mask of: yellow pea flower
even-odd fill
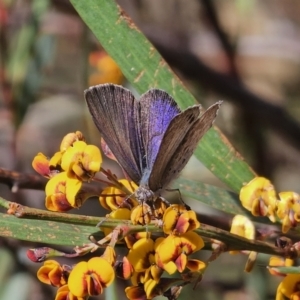
[[[187,210],[183,205],[179,205],[175,204],[177,205],[172,205],[167,208],[163,216],[163,231],[167,234],[182,234],[200,227],[200,224],[197,219],[196,213],[192,210]]]
[[[101,257],[92,257],[88,262],[82,261],[77,264],[73,269],[70,274],[68,281],[68,286],[72,294],[78,297],[94,296],[98,295],[102,293],[104,288],[108,287],[115,279],[115,273],[113,268],[111,264],[105,259]]]
[[[263,177],[256,177],[243,187],[241,188],[240,193],[240,200],[243,206],[248,210],[255,216],[268,216],[271,221],[275,223],[275,214],[277,206],[278,201],[276,197],[276,193],[274,187],[269,180]]]
[[[60,287],[66,284],[67,283],[67,279],[65,275],[64,271],[62,267],[57,261],[53,260],[48,260],[46,261],[45,261],[42,267],[38,270],[37,274],[37,278],[42,282],[53,286]]]
[[[63,170],[68,172],[72,172],[81,180],[86,181],[91,179],[100,169],[102,161],[102,157],[99,148],[93,145],[88,145],[83,141],[75,141],[71,147],[70,145],[64,153],[63,153],[61,166]]]
[[[162,241],[159,245],[156,250],[156,257],[155,255],[156,264],[161,267],[170,274],[172,274],[177,270],[182,273],[185,269],[188,261],[187,256],[199,250],[204,247],[204,241],[199,235],[192,231],[188,231],[188,232],[180,236],[170,235]]]
[[[55,211],[64,212],[69,210],[74,207],[80,207],[89,196],[88,194],[81,193],[79,192],[82,185],[82,182],[75,177],[68,176],[67,172],[62,172],[51,178],[48,182],[45,189],[46,195],[46,207],[48,210]]]

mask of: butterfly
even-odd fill
[[[172,97],[164,91],[159,89],[151,89],[144,93],[138,101],[129,90],[115,84],[104,84],[91,87],[84,92],[86,102],[95,124],[103,138],[121,166],[132,180],[139,186],[135,193],[136,200],[143,202],[154,200],[159,192],[166,187],[173,179],[177,177],[192,155],[200,139],[211,127],[216,117],[222,101],[217,102],[208,108],[205,112],[201,115],[201,105],[193,105],[182,112]]]

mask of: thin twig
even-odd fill
[[[214,29],[215,33],[219,39],[224,51],[227,55],[228,61],[230,68],[230,72],[232,76],[238,80],[239,80],[239,77],[235,62],[235,53],[234,48],[230,43],[228,38],[226,34],[222,28],[219,21],[214,4],[211,0],[200,0],[199,2],[203,5],[206,14],[213,29]]]
[[[16,171],[7,170],[7,169],[0,168],[0,183],[2,183],[6,184],[15,191],[20,188],[27,189],[41,190],[45,189],[46,184],[48,180],[39,175],[25,173],[21,173]]]
[[[128,226],[128,231],[131,233],[142,232],[146,230],[149,232],[163,234],[162,228],[157,226],[157,222],[156,221],[146,226],[138,225],[134,225],[128,220],[121,220],[79,215],[59,213],[53,212],[32,208],[8,201],[0,197],[0,206],[10,209],[10,214],[14,215],[20,218],[37,219],[48,221],[57,221],[66,223],[96,226],[102,219],[101,227],[112,228],[116,228],[117,226],[124,225]],[[287,251],[265,242],[253,240],[253,241],[247,239],[236,235],[224,230],[211,226],[205,224],[201,224],[201,227],[194,231],[207,240],[218,240],[222,242],[226,245],[226,251],[235,250],[239,251],[246,250],[254,251],[268,254],[284,256],[287,255]],[[206,245],[209,245],[209,241]]]

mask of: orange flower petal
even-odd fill
[[[116,266],[115,267],[116,273],[118,277],[124,279],[128,279],[132,276],[134,271],[132,266],[126,256],[124,256],[122,260],[122,261],[117,262]]]
[[[182,253],[176,258],[175,262],[177,269],[181,274],[185,269],[187,264],[187,256],[183,253]]]
[[[50,168],[49,161],[47,157],[42,153],[38,153],[34,158],[32,162],[32,166],[35,171],[41,175],[45,177],[49,177],[50,173],[51,173]]]
[[[73,208],[69,203],[67,199],[65,194],[52,194],[54,195],[47,196],[45,200],[45,205],[47,209],[51,211],[62,212],[66,212]]]
[[[38,279],[42,282],[48,284],[59,287],[65,284],[66,284],[66,282],[63,276],[63,271],[61,265],[57,262],[53,260],[47,260],[49,261],[45,261],[43,266],[38,270],[37,275]]]
[[[114,269],[108,261],[101,257],[93,257],[87,262],[79,262],[74,268],[71,272],[69,277],[68,284],[71,293],[78,297],[84,297],[88,295],[96,295],[101,294],[104,288],[110,285],[113,281],[115,277]]]

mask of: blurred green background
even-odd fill
[[[122,0],[118,2],[140,29],[154,44],[181,79],[205,108],[220,99],[225,100],[216,122],[216,124],[259,175],[268,176],[279,190],[293,190],[299,193],[300,108],[299,104],[300,88],[300,4],[297,0],[249,1],[192,0],[188,1],[172,0]],[[100,144],[100,139],[87,113],[82,91],[90,85],[106,82],[114,82],[130,87],[116,66],[106,55],[99,44],[67,0],[1,0],[0,8],[0,167],[12,170],[34,173],[31,167],[32,158],[39,151],[51,156],[59,146],[61,138],[67,133],[80,129],[91,143]],[[272,278],[263,267],[257,266],[251,274],[243,273],[246,256],[222,255],[216,262],[212,263],[197,290],[185,289],[180,297],[197,297],[204,299],[273,299],[278,282],[277,278]],[[35,245],[12,240],[0,239],[0,299],[54,299],[55,290],[39,283],[34,275],[39,266],[28,262],[25,256],[26,249]],[[6,185],[0,183],[0,194],[3,198],[35,207],[44,208],[44,195],[42,191],[21,190],[13,194]],[[216,185],[222,184],[193,158],[182,175]],[[124,282],[119,281],[99,299],[124,299]],[[101,215],[102,211],[96,201],[92,201],[79,212],[84,214]],[[266,265],[268,261],[266,256],[261,255],[258,264]]]

